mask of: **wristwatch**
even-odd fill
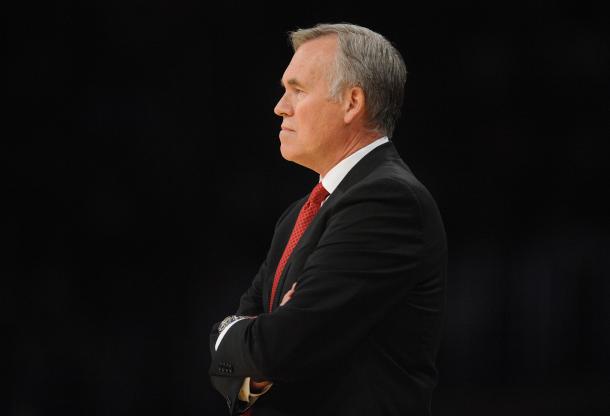
[[[218,327],[218,332],[220,333],[230,324],[236,321],[243,319],[250,318],[249,316],[231,315],[229,316],[228,316],[222,320]]]

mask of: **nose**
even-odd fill
[[[292,107],[289,102],[286,96],[285,92],[279,100],[274,109],[274,113],[279,116],[282,117],[291,116],[292,114]]]

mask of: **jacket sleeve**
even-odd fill
[[[214,363],[216,367],[216,373],[220,373],[220,375],[211,375],[210,378],[212,386],[222,395],[227,405],[228,409],[230,415],[239,415],[248,407],[248,403],[239,400],[239,394],[244,378],[231,376],[231,367],[224,362]],[[215,323],[210,334],[210,351],[213,352],[215,348],[215,344],[218,337],[218,327],[219,323]]]
[[[263,312],[262,294],[263,278],[266,275],[268,267],[268,260],[266,259],[261,265],[250,286],[241,296],[239,306],[236,315],[256,316]]]
[[[325,366],[331,366],[352,351],[398,302],[404,299],[409,290],[418,283],[420,258],[424,245],[422,234],[422,216],[418,199],[406,183],[388,180],[358,186],[336,203],[316,247],[306,261],[293,298],[286,304],[270,313],[260,314],[257,318],[239,321],[229,330],[215,355],[216,360],[232,363],[234,376],[248,376],[275,381],[295,381],[323,373]]]

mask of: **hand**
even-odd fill
[[[280,306],[282,306],[288,302],[292,297],[295,292],[295,289],[297,282],[295,282],[289,291],[285,293],[280,304]]]
[[[251,377],[250,382],[250,392],[256,394],[262,392],[263,389],[268,386],[272,382],[263,380],[258,381],[254,381]]]

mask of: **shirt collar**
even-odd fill
[[[384,136],[365,146],[339,162],[334,167],[330,169],[324,177],[320,176],[320,180],[327,191],[331,194],[337,187],[350,170],[365,156],[375,148],[389,141],[388,137]]]

